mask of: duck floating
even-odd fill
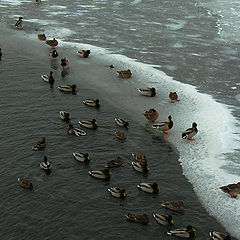
[[[137,90],[144,96],[150,97],[154,97],[155,96],[157,92],[155,88],[153,87],[151,88],[141,88]]]
[[[87,128],[94,129],[94,130],[98,128],[98,125],[95,119],[90,120],[92,121],[87,120],[79,121],[79,124],[84,127]]]
[[[131,154],[133,158],[134,159],[139,162],[144,163],[148,162],[147,161],[146,156],[138,153],[133,153]]]
[[[169,231],[168,233],[167,231],[167,235],[169,235],[178,237],[183,238],[190,238],[194,237],[195,234],[194,233],[196,230],[190,225],[189,224],[186,228],[178,229]]]
[[[23,19],[22,21],[23,17],[19,17],[19,18],[15,24],[15,27],[19,28],[17,29],[22,29]]]
[[[198,131],[197,126],[197,125],[194,121],[192,124],[192,128],[190,128],[186,130],[184,130],[186,131],[182,133],[182,137],[183,139],[187,139],[191,141],[193,141],[195,140],[191,138],[196,135]]]
[[[235,184],[230,184],[225,186],[221,186],[220,189],[224,192],[229,194],[231,198],[237,198],[237,194],[240,194],[240,182],[239,182]]]
[[[152,125],[152,128],[163,131],[163,134],[166,135],[169,133],[165,132],[169,130],[173,127],[173,121],[171,120],[171,116],[168,116],[168,122],[163,122],[157,123]]]
[[[42,139],[35,144],[32,148],[32,150],[37,151],[37,150],[41,150],[45,148],[47,144],[45,138],[46,137],[42,137]]]
[[[148,173],[150,169],[147,164],[148,163],[144,163],[132,162],[132,166],[136,171],[144,173]]]
[[[57,57],[58,57],[58,53],[54,48],[50,53],[49,55],[53,58],[53,60],[54,62]]]
[[[73,128],[73,126],[74,125],[70,124],[68,129],[68,133],[71,134],[73,134],[77,136],[85,136],[86,134],[87,133],[82,130],[78,128]]]
[[[73,155],[75,160],[79,161],[80,162],[88,163],[90,160],[89,154],[84,152],[74,152]]]
[[[159,187],[157,183],[151,183],[153,184],[149,183],[139,183],[141,184],[137,185],[138,189],[139,189],[147,193],[158,193],[160,188]]]
[[[18,178],[18,183],[19,183],[21,187],[29,189],[33,189],[33,185],[31,181],[29,179],[23,178]]]
[[[68,60],[65,56],[65,58],[62,58],[60,62],[60,64],[63,70],[64,70],[65,66],[68,70],[69,68],[69,58]]]
[[[64,111],[60,111],[59,114],[60,114],[60,118],[64,121],[68,123],[70,122],[71,118],[69,113]]]
[[[110,173],[109,169],[105,169],[103,170],[89,171],[89,174],[94,177],[98,179],[109,180],[111,175],[111,171]]]
[[[122,132],[118,131],[115,131],[115,137],[121,140],[125,140],[126,139],[126,135]]]
[[[58,42],[54,37],[53,40],[49,40],[45,41],[45,43],[53,48],[55,48],[58,44]]]
[[[52,88],[55,80],[54,80],[53,76],[53,72],[51,71],[50,70],[50,75],[43,75],[40,77],[44,80],[42,81],[49,83],[51,88]]]
[[[110,187],[112,188],[108,188],[108,190],[113,197],[120,198],[126,198],[127,195],[125,189],[116,187]]]
[[[119,157],[118,156],[116,160],[113,160],[107,163],[108,164],[104,167],[109,168],[118,167],[122,165],[123,163],[122,159]]]
[[[52,167],[52,164],[48,161],[47,160],[47,156],[44,156],[43,160],[40,164],[40,168],[46,171],[51,171]]]
[[[129,70],[117,71],[118,77],[123,78],[131,78],[132,74],[130,70],[131,69],[127,69]]]
[[[231,237],[230,236],[219,232],[213,231],[214,232],[210,232],[209,234],[212,240],[231,240]]]
[[[45,41],[46,39],[46,35],[44,34],[38,34],[38,39],[42,41]]]
[[[171,101],[169,102],[174,103],[174,101],[181,101],[179,100],[178,100],[178,96],[176,92],[170,92],[169,95],[169,97]]]
[[[88,58],[89,54],[90,54],[90,50],[81,50],[77,51],[78,55],[82,58]]]
[[[93,100],[95,99],[87,99],[83,101],[84,104],[89,106],[99,108],[100,107],[100,103],[99,99]]]
[[[174,225],[174,221],[171,215],[155,214],[153,214],[154,219],[160,224],[166,226],[172,226]]]
[[[125,215],[128,221],[129,220],[131,222],[139,223],[144,224],[148,224],[149,220],[147,215],[145,214],[136,214],[128,213]]]
[[[128,129],[129,127],[129,123],[126,121],[120,118],[117,117],[114,119],[117,125],[121,127],[124,127]]]
[[[170,202],[166,202],[161,204],[161,206],[162,206],[168,209],[175,211],[180,211],[184,210],[184,206],[183,201],[172,201]]]
[[[149,122],[154,123],[155,121],[159,116],[159,115],[158,111],[152,108],[144,112],[144,116],[147,117],[145,118],[149,120]]]
[[[64,92],[73,93],[71,94],[76,94],[76,93],[78,90],[77,86],[75,84],[73,85],[62,85],[58,87],[58,89]]]

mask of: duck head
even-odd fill
[[[198,125],[194,122],[193,121],[192,128],[196,128],[197,126]]]
[[[190,225],[188,225],[186,229],[188,231],[186,232],[197,231]]]
[[[127,122],[125,122],[124,125],[125,128],[129,128],[129,123]]]

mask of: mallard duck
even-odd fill
[[[169,95],[169,97],[171,101],[169,102],[173,103],[175,101],[181,101],[179,100],[178,100],[178,96],[176,92],[170,92]]]
[[[153,214],[154,219],[160,224],[163,225],[168,226],[172,226],[174,225],[174,221],[171,215],[154,214]]]
[[[173,127],[173,121],[171,120],[171,116],[168,116],[168,122],[162,122],[154,124],[153,125],[152,127],[155,129],[163,131],[163,134],[166,135],[169,133],[165,132],[169,130]]]
[[[93,100],[95,99],[87,99],[83,101],[84,104],[89,106],[99,108],[100,107],[100,103],[99,99]]]
[[[38,34],[38,39],[44,41],[46,40],[46,35],[44,34]]]
[[[70,92],[74,94],[78,91],[78,89],[75,84],[73,85],[62,85],[58,87],[58,89],[64,92]]]
[[[18,183],[19,183],[21,187],[29,189],[32,189],[33,188],[33,184],[32,183],[29,179],[23,178],[18,178]]]
[[[44,82],[46,82],[50,84],[50,87],[53,87],[54,81],[55,81],[53,77],[53,73],[54,72],[50,71],[50,75],[42,75],[41,78],[42,78]]]
[[[125,198],[127,195],[125,189],[116,187],[112,187],[107,190],[111,193],[111,195],[114,197],[121,198]]]
[[[209,234],[212,240],[231,240],[231,237],[228,235],[214,231],[212,232],[209,233]]]
[[[147,161],[146,156],[138,153],[133,153],[131,154],[134,159],[139,162],[146,163]]]
[[[197,125],[194,121],[192,124],[192,128],[188,128],[190,129],[184,130],[186,131],[182,133],[182,137],[183,139],[187,139],[193,141],[195,140],[191,138],[196,135],[198,131],[197,126]]]
[[[107,163],[107,165],[105,167],[107,168],[118,167],[122,165],[123,163],[123,162],[120,157],[116,157],[118,158],[115,160],[113,160]]]
[[[155,96],[157,92],[155,88],[153,87],[151,88],[141,88],[137,90],[144,96],[153,97]]]
[[[132,166],[135,170],[139,172],[148,173],[150,169],[147,165],[147,163],[144,163],[132,162]]]
[[[50,171],[52,167],[51,163],[48,161],[47,160],[47,156],[44,156],[43,160],[40,164],[40,168],[46,171]]]
[[[45,148],[47,144],[45,140],[45,137],[41,137],[43,138],[35,144],[32,148],[32,150],[37,151],[37,150],[41,150]]]
[[[90,50],[81,50],[77,51],[80,57],[85,58],[87,58],[89,56],[90,52]]]
[[[153,184],[149,183],[139,183],[141,184],[137,185],[138,188],[143,191],[149,193],[158,193],[160,188],[159,187],[157,183],[151,183]]]
[[[19,18],[15,24],[15,27],[19,28],[18,29],[22,28],[23,20],[22,22],[23,17],[19,17]]]
[[[130,70],[131,69],[127,69],[129,70],[117,71],[118,77],[123,78],[130,78],[132,74]]]
[[[54,59],[58,57],[58,53],[54,48],[50,53],[49,55],[53,58],[53,62],[54,61],[56,60]]]
[[[64,111],[60,111],[60,118],[64,121],[68,123],[70,122],[71,118],[69,113]]]
[[[147,215],[145,214],[134,214],[128,213],[125,215],[127,219],[128,220],[132,222],[144,224],[148,224],[149,220]]]
[[[125,140],[126,138],[125,134],[124,133],[119,131],[115,131],[115,134],[116,138],[117,138],[121,140]]]
[[[103,169],[105,170],[90,171],[89,172],[90,175],[96,178],[100,179],[109,180],[111,175],[111,171],[110,173],[109,169]]]
[[[229,194],[231,198],[237,198],[237,194],[240,194],[240,182],[239,182],[235,184],[230,184],[225,186],[221,186],[220,189],[224,192]]]
[[[115,120],[116,124],[121,127],[124,127],[128,129],[129,127],[129,123],[126,121],[120,118],[117,118],[116,116]]]
[[[53,40],[49,40],[45,41],[45,43],[53,48],[58,45],[58,42],[54,37]]]
[[[94,129],[94,130],[98,128],[98,125],[95,119],[90,120],[92,121],[87,120],[79,121],[79,124],[84,127],[87,128]]]
[[[90,158],[88,153],[82,152],[73,152],[74,159],[80,162],[82,162],[86,163],[90,161]]]
[[[73,126],[71,123],[68,128],[68,132],[69,134],[73,134],[77,136],[82,136],[87,135],[85,134],[87,133],[82,130],[78,128],[73,128]]]
[[[162,206],[168,209],[176,211],[180,211],[184,210],[184,206],[183,201],[173,201],[171,202],[166,202],[161,204],[161,206]]]
[[[166,233],[169,235],[183,238],[190,238],[194,237],[195,233],[194,235],[194,231],[197,231],[190,225],[188,225],[185,230],[184,228],[180,229],[172,230]]]
[[[63,70],[66,66],[67,69],[69,69],[69,58],[68,60],[65,56],[65,58],[62,58],[60,62],[60,64]]]
[[[145,111],[144,115],[149,121],[150,122],[152,123],[156,121],[155,120],[159,117],[159,115],[158,111],[152,108],[150,109],[146,111]]]

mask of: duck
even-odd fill
[[[89,106],[99,108],[100,107],[100,103],[99,99],[94,99],[96,100],[92,99],[87,99],[83,101],[84,104]]]
[[[46,137],[42,137],[42,139],[35,144],[32,148],[32,150],[37,151],[37,150],[41,150],[45,148],[47,144],[45,138]]]
[[[209,234],[212,240],[231,240],[231,237],[230,236],[219,232],[213,231],[214,232],[209,232]]]
[[[119,157],[118,156],[116,160],[113,160],[109,162],[105,165],[106,168],[110,168],[117,167],[121,166],[123,163],[122,159]]]
[[[78,90],[77,86],[74,84],[72,85],[62,85],[58,87],[58,89],[64,92],[69,92],[70,93],[71,91],[72,94],[76,94],[76,93]]]
[[[60,111],[59,114],[60,114],[60,118],[64,121],[68,123],[70,122],[71,118],[69,113],[64,111]]]
[[[144,116],[150,121],[148,122],[154,123],[155,121],[159,116],[159,115],[158,111],[153,108],[150,109],[144,112]]]
[[[123,78],[130,78],[132,74],[130,70],[131,69],[127,69],[129,70],[117,71],[118,77]]]
[[[112,173],[108,170],[110,169],[103,169],[105,170],[101,170],[89,171],[89,173],[90,175],[96,178],[105,180],[109,180]]]
[[[152,128],[163,131],[163,134],[166,135],[169,133],[165,132],[169,130],[173,127],[173,121],[171,120],[171,116],[168,116],[168,122],[163,122],[157,123],[152,125]]]
[[[22,28],[23,20],[22,21],[23,17],[19,17],[19,18],[15,24],[15,28],[16,26],[19,30],[20,29]]]
[[[52,167],[52,164],[51,163],[47,161],[47,156],[44,156],[43,160],[40,164],[40,168],[46,171],[51,171]]]
[[[125,140],[126,138],[125,134],[124,133],[119,131],[115,131],[115,134],[116,138],[117,138],[121,140]]]
[[[57,46],[58,44],[58,42],[54,37],[53,40],[46,40],[45,43],[53,48]]]
[[[110,68],[115,68],[115,66],[111,64],[112,65],[107,66]]]
[[[137,185],[138,189],[139,189],[147,193],[158,193],[160,188],[159,187],[157,183],[139,183],[141,184]]]
[[[183,201],[169,201],[171,202],[166,202],[161,204],[161,206],[162,206],[168,209],[176,211],[180,211],[184,210],[184,206]]]
[[[50,53],[49,55],[53,58],[53,62],[54,61],[56,60],[54,59],[58,57],[58,53],[54,48]]]
[[[65,56],[65,58],[62,58],[60,62],[60,64],[62,68],[63,70],[65,66],[68,70],[69,68],[69,58],[68,60]]]
[[[197,123],[193,122],[192,124],[192,128],[190,128],[186,130],[184,130],[186,131],[182,133],[182,137],[183,139],[187,139],[191,141],[193,141],[195,140],[191,138],[196,135],[198,131],[197,127]]]
[[[174,221],[171,215],[155,214],[153,214],[154,219],[160,224],[163,225],[168,226],[172,226],[174,225]]]
[[[134,159],[139,162],[146,163],[147,161],[146,156],[138,153],[133,153],[131,154]]]
[[[33,185],[31,181],[29,179],[23,178],[18,178],[18,183],[19,183],[21,187],[29,189],[33,189]]]
[[[155,96],[157,92],[155,88],[153,87],[151,88],[139,88],[138,91],[144,96],[150,97],[154,97]]]
[[[73,128],[73,125],[71,124],[69,124],[68,131],[69,134],[73,134],[77,136],[82,136],[87,135],[85,134],[87,133],[82,130],[78,128]]]
[[[120,118],[116,117],[115,120],[116,124],[121,127],[124,127],[128,129],[129,127],[129,123],[126,121]]]
[[[125,189],[116,187],[110,187],[112,188],[108,188],[108,190],[113,197],[120,198],[126,198],[127,195]]]
[[[84,127],[87,128],[94,129],[94,130],[98,128],[98,125],[95,119],[90,120],[92,121],[87,120],[79,121],[79,124]]]
[[[41,3],[41,0],[35,0],[36,3]]]
[[[144,173],[148,173],[150,169],[147,165],[147,163],[144,163],[132,162],[132,166],[136,171]]]
[[[237,194],[240,194],[240,182],[232,184],[230,184],[225,186],[221,186],[220,189],[224,192],[229,194],[231,198],[237,198]]]
[[[181,101],[179,100],[178,100],[178,96],[176,92],[170,92],[169,95],[169,97],[171,101],[169,102],[174,103],[174,101]]]
[[[148,224],[149,220],[147,215],[145,214],[136,214],[128,213],[125,215],[127,219],[128,220],[132,222],[144,224]]]
[[[40,77],[44,80],[42,81],[49,83],[51,88],[52,88],[55,80],[54,80],[53,76],[53,72],[51,70],[49,75],[43,75]]]
[[[190,238],[194,237],[195,234],[194,233],[196,230],[190,225],[189,224],[186,228],[178,229],[169,231],[168,233],[167,231],[167,235],[168,235],[184,238]]]
[[[38,39],[42,41],[45,41],[46,39],[46,35],[44,34],[38,34]]]
[[[83,58],[87,58],[89,56],[90,52],[90,50],[81,50],[77,51],[80,57]]]
[[[73,152],[74,159],[80,162],[88,163],[90,160],[89,154],[84,152]]]

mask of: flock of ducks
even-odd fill
[[[194,235],[195,229],[190,225],[182,229],[170,230],[170,228],[174,225],[174,221],[171,215],[166,215],[154,213],[153,217],[159,224],[167,226],[169,227],[168,235],[184,238],[192,238]],[[169,130],[173,127],[172,117],[168,115],[168,122],[163,122],[155,123],[159,116],[159,112],[152,108],[144,112],[144,115],[149,122],[152,123],[152,128],[162,131],[164,135],[167,135]],[[89,175],[98,179],[109,180],[111,176],[110,168],[120,167],[123,163],[122,159],[119,156],[118,158],[107,163],[104,170],[93,170],[89,171]],[[135,161],[132,162],[132,167],[137,171],[143,173],[148,173],[149,169],[147,162],[146,156],[138,153],[132,153],[132,156]],[[78,136],[86,135],[85,131],[81,129],[73,127],[70,123],[71,118],[69,113],[60,110],[60,118],[68,124],[68,133]],[[159,187],[157,183],[141,183],[136,187],[140,190],[150,194],[157,194],[159,191]],[[51,40],[46,40],[45,34],[39,34],[38,39],[43,41],[52,48],[50,55],[54,61],[58,54],[55,48],[58,44],[58,41],[54,38]],[[147,224],[149,221],[147,214],[137,214],[127,213],[126,217],[129,221],[138,223]],[[219,188],[231,196],[231,197],[236,198],[236,194],[240,194],[240,181],[236,184],[231,184]],[[166,202],[161,204],[163,207],[173,211],[184,211],[184,205],[182,201],[176,201],[174,202]],[[197,125],[194,121],[191,126],[193,127],[186,130],[182,133],[182,138],[194,141],[193,137],[198,133]],[[110,187],[108,190],[113,197],[120,198],[126,198],[127,194],[125,189],[117,187]],[[87,163],[91,160],[89,154],[84,152],[74,152],[73,155],[74,159],[82,163]],[[97,121],[94,119],[79,121],[80,126],[87,128],[96,130],[98,127]],[[137,90],[141,93],[141,95],[148,97],[154,97],[158,91],[152,86],[151,88],[141,88]],[[231,236],[217,232],[210,232],[211,239],[218,240],[230,240]],[[46,171],[48,175],[51,171],[52,167],[51,163],[47,161],[47,156],[44,156],[43,160],[40,164],[40,168]],[[75,94],[78,90],[76,85],[64,85],[58,87],[59,90]],[[101,107],[99,99],[85,99],[82,104],[97,108]],[[23,178],[18,178],[19,185],[24,188],[33,189],[33,184],[29,179]],[[47,144],[46,140],[44,137],[31,148],[35,151],[44,149]],[[49,75],[41,75],[43,81],[49,83],[51,88],[53,87],[54,83],[53,73],[51,70]],[[114,120],[119,127],[129,129],[129,123],[123,119],[116,117]],[[132,74],[129,68],[129,70],[117,71],[118,76],[121,78],[130,78]],[[170,92],[169,97],[171,103],[178,102],[179,100],[176,92]],[[87,58],[90,54],[90,50],[78,50],[78,55],[83,58]],[[69,59],[63,58],[60,63],[62,69],[66,68],[69,69]],[[123,132],[117,131],[115,133],[116,138],[124,141],[126,137]],[[23,20],[20,16],[15,25],[18,29],[22,29]],[[0,47],[0,60],[2,56],[2,52]],[[36,3],[40,3],[40,0],[35,0]],[[109,68],[114,68],[114,65],[110,65]]]

